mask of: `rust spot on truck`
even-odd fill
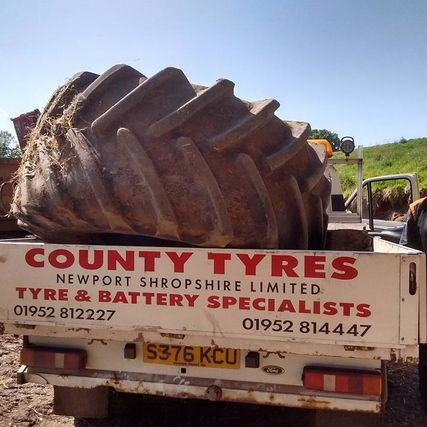
[[[2,256],[0,256],[0,263],[5,263],[6,261],[6,257]]]
[[[159,334],[163,337],[175,339],[181,340],[185,338],[185,334],[166,333],[161,333]]]
[[[400,352],[398,350],[392,349],[391,348],[390,355],[390,361],[393,363],[418,363],[418,359],[419,358],[410,356],[402,357]]]
[[[96,339],[94,338],[88,341],[88,345],[90,345],[94,343],[94,342],[98,342],[106,346],[109,344],[105,341],[107,340],[101,339]]]
[[[28,329],[32,330],[36,329],[36,325],[25,324],[15,323],[13,324],[16,328],[21,329]]]
[[[333,409],[335,408],[331,406],[331,402],[326,400],[317,400],[312,397],[302,397],[298,399],[298,401],[301,405],[303,408],[312,409]]]
[[[144,334],[140,332],[139,332],[136,337],[131,341],[136,342],[143,342],[145,341],[144,336]]]
[[[257,352],[264,353],[262,356],[264,359],[269,357],[271,355],[277,355],[279,358],[284,359],[286,358],[287,351],[276,351],[274,352],[265,350],[261,348],[257,350],[259,351]]]
[[[89,334],[90,333],[90,329],[88,328],[68,328],[68,331],[73,332],[78,332],[83,331]]]
[[[356,346],[348,345],[344,345],[344,350],[347,351],[373,351],[377,348],[376,347],[362,346]]]
[[[400,351],[395,349],[391,349],[390,352],[390,361],[393,363],[418,363],[418,359],[419,358],[410,356],[402,357]]]

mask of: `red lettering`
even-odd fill
[[[249,310],[250,308],[250,298],[248,297],[239,297],[239,309],[242,310]]]
[[[222,302],[222,304],[223,308],[228,309],[230,306],[238,304],[237,303],[237,298],[230,296],[224,296]]]
[[[81,267],[87,270],[95,270],[101,268],[103,264],[103,251],[101,250],[94,250],[93,253],[93,261],[89,263],[89,251],[87,250],[80,250],[79,253],[79,262]]]
[[[339,312],[338,311],[336,307],[336,303],[334,302],[325,302],[323,306],[324,310],[323,309],[323,314],[328,315],[335,315]]]
[[[332,267],[336,270],[331,277],[336,279],[343,280],[349,280],[353,279],[358,276],[358,272],[356,268],[351,266],[356,262],[356,259],[351,257],[338,257],[332,261]]]
[[[54,289],[45,289],[44,292],[44,299],[47,300],[56,300],[56,290]],[[37,299],[36,297],[33,299]]]
[[[183,273],[184,271],[184,265],[193,254],[192,252],[183,252],[179,254],[175,252],[166,252],[167,256],[170,258],[174,265],[174,272],[177,273]]]
[[[214,253],[209,252],[208,255],[208,259],[214,261],[214,274],[225,274],[225,261],[227,261],[231,259],[231,254],[227,253],[212,252]]]
[[[265,256],[264,254],[256,254],[251,257],[247,254],[237,254],[237,257],[241,260],[245,267],[245,274],[249,276],[257,275],[256,274],[256,268],[261,261]]]
[[[311,313],[311,310],[306,307],[306,301],[303,300],[299,300],[299,313]]]
[[[37,268],[45,267],[44,266],[44,261],[42,260],[37,261],[35,258],[38,255],[44,255],[44,249],[42,248],[35,248],[28,250],[25,256],[26,263],[31,266]]]
[[[313,301],[313,314],[320,314],[320,301]]]
[[[326,256],[305,256],[304,273],[304,277],[315,278],[325,278],[325,264]]]
[[[157,296],[156,303],[158,305],[167,305],[167,294],[163,293],[159,293],[155,296]]]
[[[211,296],[213,295],[209,296],[207,300],[208,302],[207,307],[210,308],[214,308],[214,309],[222,307],[219,301],[219,297],[217,296]]]
[[[112,302],[115,303],[125,303],[127,304],[128,302],[126,297],[125,292],[121,291],[117,291]]]
[[[63,301],[67,301],[68,299],[68,289],[59,289],[58,292],[58,300]]]
[[[257,310],[264,311],[265,311],[266,307],[265,306],[265,299],[263,298],[255,298],[253,301],[253,308]]]
[[[29,290],[33,299],[38,299],[38,296],[41,290],[41,288],[29,288]],[[46,290],[45,291],[46,293]]]
[[[64,269],[68,268],[72,266],[75,260],[75,258],[73,254],[69,251],[64,249],[56,249],[49,254],[48,258],[50,265],[51,265],[56,268],[60,269]],[[61,257],[65,258],[62,262],[58,259]]]
[[[23,299],[24,298],[24,294],[27,288],[17,287],[16,290],[18,293],[18,297],[19,299]]]
[[[155,259],[160,257],[160,252],[158,251],[139,251],[139,257],[143,258],[144,260],[144,268],[146,272],[154,272],[155,270]]]
[[[351,310],[354,306],[354,304],[352,303],[347,303],[343,302],[338,305],[343,308],[343,315],[346,316],[350,316],[351,314]]]
[[[283,276],[283,271],[287,277],[299,277],[295,270],[298,265],[298,259],[292,256],[284,255],[272,255],[272,268],[271,272],[272,276]]]
[[[356,316],[361,317],[369,317],[371,314],[370,305],[368,304],[358,304],[356,308],[357,310]]]
[[[98,301],[101,302],[111,302],[111,292],[109,291],[105,291],[102,290],[98,291]]]
[[[140,294],[139,292],[129,291],[128,294],[130,298],[130,300],[132,304],[136,304],[138,302],[138,298]]]
[[[125,271],[134,271],[134,251],[126,251],[124,259],[119,252],[115,250],[109,250],[107,255],[108,263],[108,270],[117,270],[118,263]]]
[[[184,296],[187,300],[189,307],[194,307],[194,304],[197,299],[198,299],[199,295],[192,295],[184,294]]]
[[[278,312],[288,311],[289,312],[296,312],[296,311],[291,301],[287,299],[284,299],[280,305],[278,309]]]
[[[183,298],[183,296],[178,294],[170,294],[170,305],[173,306],[183,306],[182,302]]]
[[[153,298],[155,294],[153,293],[142,293],[142,295],[145,299],[145,303],[148,305],[151,305],[152,303]]]

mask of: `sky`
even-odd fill
[[[70,1],[48,0],[0,0],[0,130],[14,131],[10,118],[37,108],[42,110],[54,90],[79,71],[104,72],[114,64],[127,63],[149,77],[167,66],[181,68],[193,84],[212,85],[219,77],[235,81],[235,95],[250,101],[269,98],[276,98],[282,106],[276,113],[281,119],[308,121],[313,128],[326,128],[341,136],[352,135],[357,143],[366,146],[391,142],[401,138],[427,137],[427,0],[283,0],[279,1],[231,0],[206,1],[202,0],[123,0],[119,1],[77,0]]]

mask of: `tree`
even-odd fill
[[[20,157],[21,153],[20,149],[16,140],[10,132],[6,131],[0,131],[0,157]]]
[[[310,138],[317,139],[327,139],[331,145],[334,151],[338,151],[340,146],[340,139],[337,133],[335,133],[325,129],[313,129],[311,133]]]

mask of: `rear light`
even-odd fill
[[[20,359],[21,364],[31,367],[44,368],[51,368],[71,370],[82,369],[86,366],[86,351],[82,350],[38,347],[26,347],[21,349]]]
[[[305,367],[303,374],[303,384],[305,388],[315,390],[339,393],[346,393],[362,395],[381,396],[382,390],[382,377],[380,373],[372,371],[336,369],[320,367]]]

